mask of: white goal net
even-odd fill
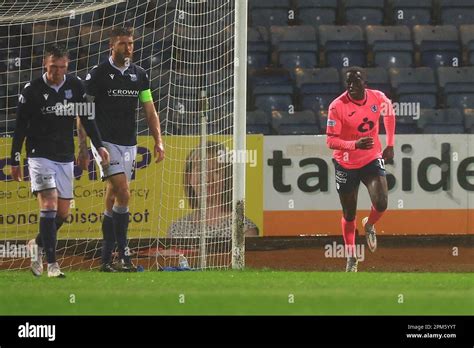
[[[43,53],[48,45],[55,43],[68,48],[70,59],[68,72],[84,79],[90,69],[109,57],[109,31],[116,26],[132,27],[134,31],[134,62],[146,70],[150,78],[154,103],[160,115],[166,158],[159,164],[154,163],[153,153],[154,141],[148,129],[143,110],[138,106],[136,113],[138,152],[134,174],[131,182],[129,249],[133,262],[147,269],[172,269],[186,258],[190,267],[195,269],[243,267],[243,228],[252,228],[252,222],[243,216],[244,188],[244,164],[233,163],[232,151],[245,150],[245,62],[246,0],[106,0],[100,1],[80,0],[74,1],[3,1],[0,9],[0,269],[21,269],[29,267],[29,256],[24,254],[23,246],[39,232],[39,206],[30,189],[24,146],[21,163],[25,177],[21,183],[11,181],[10,168],[11,139],[15,126],[18,97],[25,84],[43,74]],[[101,225],[104,209],[105,184],[99,179],[96,165],[92,161],[86,172],[75,166],[74,193],[70,215],[58,232],[57,256],[62,268],[94,269],[100,265]]]

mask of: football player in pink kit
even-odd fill
[[[344,240],[348,253],[346,271],[351,272],[357,272],[358,257],[355,253],[356,210],[359,185],[361,181],[367,187],[372,204],[370,215],[362,220],[369,249],[374,252],[377,246],[376,233],[374,225],[382,216],[387,207],[388,191],[384,162],[392,163],[394,155],[395,116],[391,102],[382,92],[366,88],[366,78],[363,69],[355,67],[348,70],[345,75],[346,79],[347,90],[330,104],[327,125],[327,144],[329,148],[334,150],[333,159],[335,167],[336,185],[343,211],[341,222]],[[379,137],[379,119],[382,115],[386,131],[386,147],[383,152]]]

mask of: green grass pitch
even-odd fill
[[[129,274],[105,274],[97,272],[79,271],[67,272],[67,279],[34,278],[28,271],[9,272],[5,271],[0,272],[0,298],[4,299],[0,306],[0,315],[259,315],[470,315],[474,314],[474,275],[463,273],[450,274],[444,273],[359,273],[297,272],[262,270],[247,270],[243,271],[167,272],[148,272]]]

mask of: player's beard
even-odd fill
[[[128,57],[125,53],[117,53],[116,56],[117,61],[116,63],[120,64],[118,65],[128,66],[131,62],[131,53]]]

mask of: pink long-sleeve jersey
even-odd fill
[[[395,115],[391,101],[381,92],[377,90],[366,89],[365,99],[361,100],[353,100],[350,96],[347,91],[338,97],[330,104],[327,123],[327,145],[334,150],[333,157],[343,167],[349,169],[356,169],[364,166],[374,160],[382,157],[382,147],[379,138],[379,122],[380,116],[383,116],[387,136],[386,141],[388,146],[394,146],[395,122]],[[371,150],[356,149],[355,145],[356,141],[363,137],[374,137],[374,146]]]

